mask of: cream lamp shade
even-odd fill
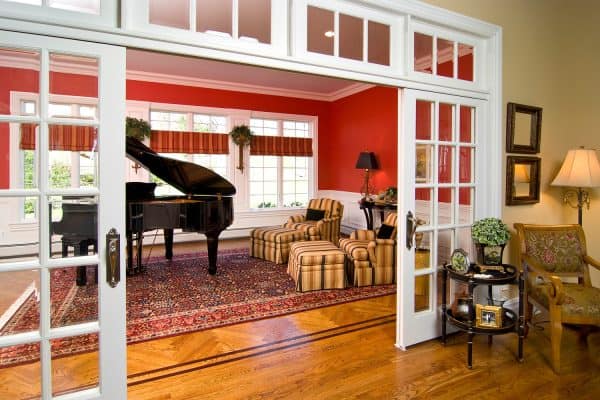
[[[559,172],[551,184],[554,186],[582,187],[600,187],[600,163],[596,155],[596,151],[592,149],[587,149],[582,148],[569,150]]]
[[[582,188],[591,188],[600,186],[600,164],[596,155],[596,150],[580,148],[569,150],[559,172],[551,184],[554,186],[564,186],[578,188],[575,190],[567,190],[563,195],[563,201],[572,207],[578,209],[578,223],[582,226],[582,212],[583,206],[590,207],[590,194]]]

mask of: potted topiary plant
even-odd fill
[[[146,138],[149,138],[151,134],[151,127],[149,123],[145,120],[131,117],[126,117],[126,137],[132,137],[141,141],[142,141]]]
[[[478,261],[484,265],[498,265],[502,264],[502,259],[504,248],[511,235],[507,226],[499,218],[484,218],[472,224],[471,235],[477,248],[478,257]]]
[[[253,134],[249,127],[246,125],[239,125],[234,127],[229,133],[231,137],[234,144],[238,145],[239,151],[239,164],[237,168],[243,172],[243,147],[250,144],[252,140]]]

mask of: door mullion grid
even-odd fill
[[[453,161],[454,165],[453,170],[453,183],[454,191],[453,196],[454,200],[453,213],[453,219],[451,222],[453,229],[453,233],[451,236],[451,249],[457,248],[456,244],[458,243],[458,229],[456,228],[459,222],[460,216],[460,121],[460,109],[461,105],[459,103],[455,103],[453,109],[453,144],[454,148]],[[455,52],[457,51],[455,41]]]
[[[40,93],[39,97],[40,101],[39,111],[40,117],[38,151],[40,171],[38,178],[38,183],[40,191],[39,210],[39,233],[40,241],[39,252],[41,268],[40,273],[40,330],[41,336],[40,349],[41,379],[42,399],[50,399],[52,395],[51,354],[51,348],[49,339],[50,325],[50,271],[47,267],[51,249],[50,234],[45,222],[49,223],[49,199],[47,193],[49,186],[48,180],[49,176],[48,172],[49,146],[48,112],[50,68],[49,49],[42,49],[41,53],[39,83]]]
[[[431,258],[429,276],[430,276],[429,283],[429,310],[433,309],[435,293],[434,288],[436,287],[435,280],[435,275],[433,272],[437,268],[439,236],[439,195],[438,191],[439,187],[439,121],[440,115],[439,110],[440,102],[435,99],[433,112],[434,120],[432,125],[433,152],[432,175],[433,191],[431,198],[433,199],[432,234]]]

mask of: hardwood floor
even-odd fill
[[[473,398],[492,399],[534,398],[539,399],[596,399],[600,394],[600,333],[591,334],[586,343],[579,341],[574,331],[567,331],[563,338],[563,366],[561,376],[554,375],[549,363],[550,351],[547,330],[532,329],[525,343],[524,363],[516,362],[517,338],[515,334],[496,336],[491,346],[485,337],[475,337],[472,371],[466,367],[466,337],[463,333],[451,336],[445,347],[436,339],[403,351],[395,347],[395,296],[386,296],[262,320],[130,345],[127,352],[129,398],[149,400],[170,399],[392,399],[469,399]],[[94,352],[57,359],[53,366],[54,374],[53,382],[57,391],[67,390],[72,387],[93,385],[97,378],[97,358]],[[27,398],[39,394],[39,368],[36,363],[0,369],[0,399]],[[238,247],[245,242],[230,242],[226,246]],[[177,251],[185,252],[186,248],[178,247]]]

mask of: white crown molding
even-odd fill
[[[357,83],[331,93],[327,94],[305,91],[276,88],[272,87],[231,82],[190,77],[183,77],[167,74],[154,73],[142,71],[127,70],[126,77],[129,80],[134,80],[197,87],[243,92],[286,97],[301,98],[305,99],[331,102],[342,98],[365,90],[375,86],[370,84]]]

